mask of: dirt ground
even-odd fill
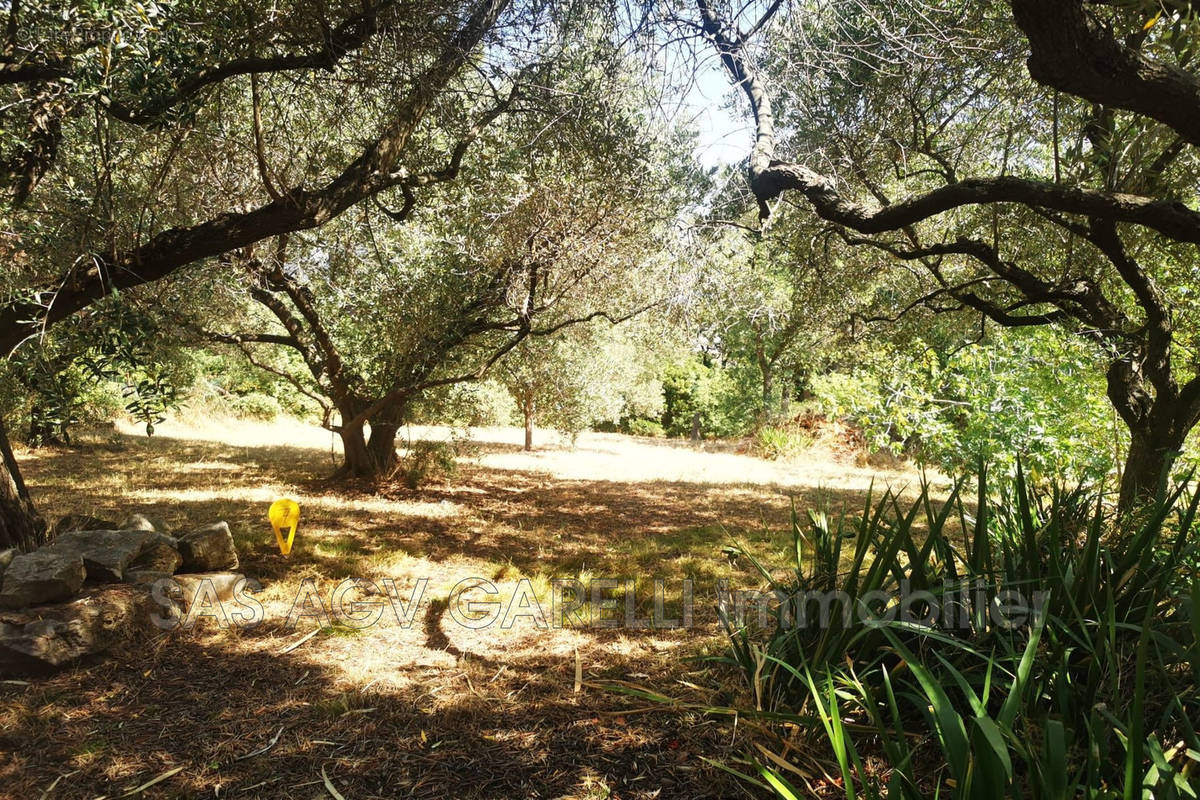
[[[851,459],[820,448],[785,464],[737,453],[734,448],[585,433],[573,447],[546,433],[537,452],[520,452],[521,430],[477,430],[461,444],[458,472],[411,491],[398,480],[378,487],[327,482],[337,453],[328,433],[300,423],[209,422],[162,427],[152,440],[133,430],[116,430],[79,447],[22,454],[30,486],[48,519],[75,512],[116,519],[136,511],[164,521],[174,532],[225,519],[234,532],[245,574],[261,583],[262,622],[249,628],[207,617],[192,628],[149,637],[52,677],[0,682],[0,798],[193,797],[337,798],[692,798],[748,796],[707,759],[733,763],[745,749],[743,725],[692,708],[733,704],[739,691],[736,675],[701,657],[724,651],[713,608],[719,580],[746,589],[759,584],[749,562],[721,552],[735,540],[769,564],[786,565],[791,496],[799,506],[861,504],[868,487],[915,483],[912,473],[859,468]],[[577,581],[616,608],[598,611],[600,621],[622,616],[626,594],[603,579],[627,580],[635,618],[652,617],[656,580],[662,580],[663,617],[681,619],[685,579],[692,581],[693,624],[685,629],[603,627],[578,617],[556,625],[556,581]],[[281,496],[298,500],[302,515],[294,552],[281,557],[266,519],[267,506]],[[634,685],[681,699],[672,707],[636,699],[614,687]],[[382,608],[379,622],[365,627],[342,609]],[[491,624],[466,610],[464,597],[490,602]],[[496,595],[455,593],[464,580],[495,585]],[[390,609],[424,591],[410,619]],[[348,587],[335,608],[335,588],[351,577],[371,581]],[[445,429],[421,429],[412,436],[449,441]]]

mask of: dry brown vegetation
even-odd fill
[[[749,587],[758,583],[744,558],[732,562],[720,551],[734,536],[770,563],[787,563],[789,495],[800,504],[860,502],[871,482],[912,483],[913,475],[870,472],[823,451],[784,464],[674,443],[598,434],[583,435],[576,448],[554,445],[530,454],[519,452],[519,431],[476,431],[455,475],[419,489],[332,484],[318,478],[332,471],[329,435],[296,423],[168,426],[152,439],[118,431],[77,449],[25,453],[29,479],[47,516],[86,512],[103,518],[139,511],[163,518],[174,531],[224,518],[234,530],[246,574],[262,581],[266,620],[251,630],[221,630],[211,624],[153,637],[52,677],[0,684],[0,795],[13,798],[118,796],[161,776],[144,797],[330,797],[332,789],[351,799],[386,797],[700,798],[745,795],[703,758],[734,758],[743,745],[736,725],[683,708],[651,707],[603,687],[623,680],[700,703],[728,704],[737,685],[717,667],[690,659],[723,647],[711,610],[717,579]],[[695,579],[696,624],[690,631],[541,629],[528,617],[508,629],[467,630],[450,620],[445,602],[451,586],[469,576],[493,580],[505,592],[527,577],[547,609],[550,579],[623,577],[637,580],[639,609],[649,606],[651,578],[667,581],[669,611],[685,578]],[[327,603],[334,586],[347,577],[393,578],[403,594],[422,577],[431,582],[411,627],[388,620],[363,631],[337,624],[308,639],[318,622],[303,618],[293,630],[284,623],[303,580],[313,579]],[[280,556],[265,518],[267,505],[281,495],[299,500],[303,515],[295,549],[289,558]],[[576,664],[582,668],[583,686],[576,692]]]

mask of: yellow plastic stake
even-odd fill
[[[279,499],[272,504],[269,510],[269,519],[274,531],[276,540],[282,555],[287,556],[291,551],[299,521],[300,509],[296,501],[289,499]],[[282,531],[285,527],[289,530],[285,541]]]

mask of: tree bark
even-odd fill
[[[523,403],[524,431],[524,449],[527,453],[533,450],[534,424],[534,403],[532,397],[526,397]]]
[[[769,421],[772,415],[772,409],[774,398],[774,366],[766,362],[760,362],[760,366],[762,381],[762,412],[764,421]]]
[[[1027,65],[1030,76],[1038,83],[1103,106],[1120,108],[1161,121],[1195,146],[1200,144],[1200,81],[1192,74],[1169,63],[1158,60],[1118,39],[1091,13],[1083,0],[1010,0],[1014,21],[1027,37],[1031,52]]]
[[[343,463],[334,477],[373,477],[374,470],[370,468],[370,459],[364,424],[348,425],[344,424],[338,431],[343,447]]]
[[[352,423],[356,413],[350,409],[342,410],[343,420],[349,420],[338,430],[343,443],[344,461],[336,476],[360,478],[375,480],[388,475],[397,465],[395,442],[403,415],[403,408],[389,408],[371,420],[369,436],[364,423]]]
[[[373,421],[371,425],[371,432],[367,442],[368,454],[375,468],[377,476],[384,476],[390,473],[397,465],[396,442],[399,426],[398,422],[388,421]]]
[[[1118,507],[1123,513],[1154,503],[1163,496],[1170,470],[1182,449],[1184,437],[1163,425],[1148,425],[1143,429],[1131,431],[1131,443],[1125,460],[1121,481]]]
[[[0,549],[15,548],[27,553],[45,542],[46,530],[45,522],[37,513],[32,503],[8,440],[7,430],[0,419],[0,518]]]

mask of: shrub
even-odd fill
[[[662,423],[668,436],[686,437],[691,435],[694,425],[698,426],[700,435],[706,437],[723,437],[739,435],[747,431],[754,419],[756,409],[729,373],[718,366],[710,366],[697,359],[690,359],[668,369],[663,379],[664,409]]]
[[[457,472],[457,445],[453,442],[426,440],[419,440],[411,443],[406,454],[399,463],[397,471],[408,488],[414,490],[435,479],[453,477]]]
[[[655,420],[639,418],[634,418],[627,421],[626,426],[628,433],[635,436],[652,437],[660,438],[665,436],[665,431],[661,423]]]
[[[1108,519],[1094,492],[1032,489],[1019,469],[1015,480],[993,495],[981,476],[973,508],[962,499],[963,482],[939,506],[926,485],[911,505],[889,492],[854,516],[810,512],[805,526],[793,513],[794,564],[785,580],[755,562],[777,597],[765,630],[721,611],[732,641],[728,661],[740,668],[759,706],[742,713],[786,724],[824,754],[847,797],[920,798],[1196,797],[1193,785],[1200,763],[1200,742],[1192,720],[1200,718],[1200,580],[1196,571],[1198,494],[1189,498],[1183,485],[1138,521]],[[786,798],[805,796],[791,783],[806,773],[786,759],[796,744],[790,741],[782,754],[755,766],[758,774],[741,776]],[[920,622],[862,614],[872,598],[902,595],[929,619]],[[1023,625],[997,625],[994,610],[999,602],[1028,617]],[[1018,589],[1026,602],[1012,602]],[[823,612],[826,624],[811,624]]]
[[[235,395],[230,398],[230,409],[237,417],[256,420],[270,421],[285,413],[278,399],[270,395],[255,392],[250,394],[240,395]]]
[[[1018,457],[1030,471],[1046,475],[1068,475],[1079,481],[1104,479],[1114,466],[1115,445],[1128,435],[1114,426],[1114,419],[1096,363],[1100,357],[1082,341],[1041,328],[1035,331],[1004,331],[993,334],[988,343],[942,355],[919,341],[906,348],[888,348],[864,354],[851,372],[813,377],[811,388],[823,411],[832,418],[845,418],[863,430],[870,449],[917,455],[951,474],[969,471],[981,463],[988,463],[995,472],[1013,475]]]
[[[811,446],[813,442],[811,435],[806,431],[798,427],[785,425],[783,426],[763,426],[757,429],[753,435],[752,446],[753,451],[764,458],[774,460],[785,459],[795,456]]]

